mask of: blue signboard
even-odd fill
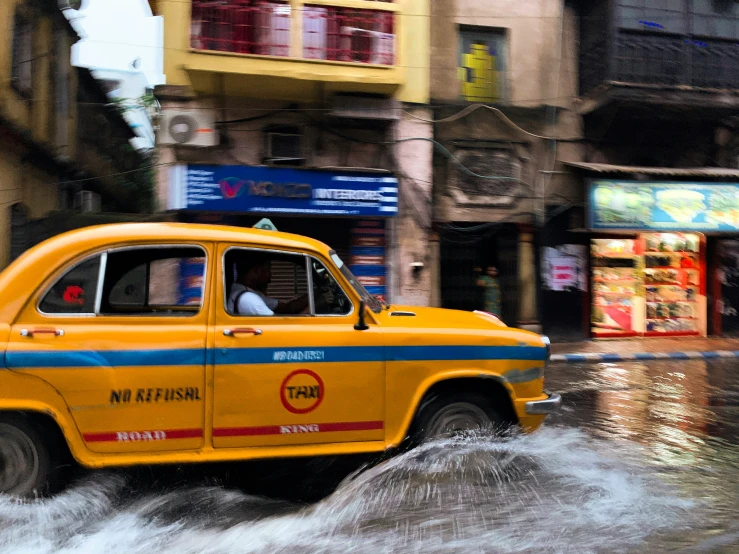
[[[739,184],[727,183],[683,183],[595,180],[590,185],[589,225],[593,229],[667,230],[722,231],[739,231]]]
[[[235,213],[294,214],[336,216],[361,216],[388,217],[398,215],[398,178],[388,174],[336,172],[295,169],[243,166],[189,165],[175,169],[172,176],[171,209],[230,212]]]

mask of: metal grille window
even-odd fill
[[[458,77],[461,87],[461,95],[464,100],[475,102],[496,102],[505,98],[504,90],[506,65],[505,60],[505,30],[499,29],[461,28],[459,38],[459,54]]]
[[[29,97],[32,92],[32,79],[33,49],[32,45],[33,33],[32,24],[29,18],[16,9],[14,20],[12,51],[12,65],[11,80],[14,87],[21,93]]]
[[[303,54],[304,58],[388,65],[393,65],[395,58],[395,39],[392,13],[383,11],[315,6],[303,6]]]
[[[638,36],[633,34],[621,34],[617,36],[615,48],[617,65],[617,74],[621,80],[629,82],[664,84],[680,84],[683,73],[684,65],[683,59],[684,45],[683,39],[677,37]]]
[[[285,2],[279,2],[248,0],[193,0],[191,22],[191,47],[195,49],[251,54],[278,56],[289,56],[290,44],[290,24],[291,6]]]
[[[623,29],[638,29],[648,31],[658,30],[662,32],[684,34],[687,30],[688,23],[686,5],[689,0],[618,0],[618,5],[616,19],[617,26]],[[604,28],[603,32],[607,32]]]
[[[739,39],[739,3],[729,0],[692,0],[693,16],[693,35],[729,39]]]

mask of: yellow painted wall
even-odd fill
[[[29,218],[33,219],[42,217],[57,208],[57,197],[59,174],[50,173],[36,167],[32,164],[22,160],[23,152],[16,152],[0,146],[0,270],[8,265],[10,253],[11,217],[11,206],[19,202],[23,203],[29,210]]]
[[[34,140],[54,150],[54,129],[52,121],[54,106],[50,87],[52,82],[54,58],[54,23],[67,30],[69,48],[77,38],[60,13],[51,14],[30,10],[28,0],[2,0],[0,4],[0,28],[5,30],[0,41],[0,114],[22,129],[31,131]],[[25,5],[28,14],[33,14],[34,25],[33,42],[33,98],[26,99],[10,86],[12,63],[12,52],[14,16],[17,5]],[[69,77],[69,94],[70,106],[68,148],[64,153],[73,157],[74,152],[76,121],[76,104],[75,100],[77,87],[76,74],[70,66]]]
[[[8,265],[10,250],[10,209],[13,204],[21,202],[29,209],[29,218],[40,218],[57,207],[57,183],[61,180],[58,172],[41,168],[27,157],[30,151],[25,142],[30,141],[50,155],[63,154],[71,157],[75,156],[77,77],[70,65],[69,74],[69,107],[68,136],[66,148],[58,149],[55,143],[55,101],[50,86],[53,77],[54,59],[54,24],[66,30],[70,49],[76,37],[60,12],[46,13],[30,10],[28,0],[1,0],[0,5],[0,29],[4,30],[0,37],[0,269]],[[15,7],[24,4],[34,21],[33,44],[33,92],[31,98],[24,98],[11,85],[12,51]],[[19,133],[27,140],[20,140]]]
[[[220,79],[213,78],[214,73],[227,75],[226,94],[230,96],[246,96],[308,100],[321,100],[321,95],[337,90],[388,93],[405,102],[426,103],[429,98],[430,23],[430,0],[399,0],[389,3],[360,0],[290,0],[294,19],[291,29],[291,52],[293,57],[288,58],[220,53],[205,53],[190,51],[190,23],[191,1],[184,0],[151,2],[153,12],[164,17],[164,69],[168,85],[193,87],[201,93],[221,94]],[[357,63],[328,62],[300,59],[302,28],[302,17],[296,17],[304,4],[327,5],[397,12],[395,23],[397,64],[391,67],[375,66]],[[260,85],[256,88],[249,79],[238,79],[239,75],[260,77]],[[291,82],[285,83],[285,77],[289,77]],[[273,81],[270,76],[279,77]]]

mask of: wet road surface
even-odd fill
[[[245,490],[212,486],[213,479],[201,474],[187,483],[113,472],[88,475],[55,499],[24,505],[0,497],[0,551],[4,554],[91,553],[301,553],[454,552],[475,553],[540,552],[739,552],[739,363],[735,360],[698,361],[554,365],[547,372],[547,387],[563,393],[564,410],[535,434],[502,440],[479,437],[430,444],[385,462],[345,481],[331,496],[314,503],[268,500],[250,493],[266,491],[252,465],[235,470],[253,478]]]

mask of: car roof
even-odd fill
[[[324,243],[301,235],[253,228],[195,223],[150,222],[146,223],[116,223],[82,228],[53,237],[45,243],[54,244],[86,243],[92,246],[102,246],[110,242],[121,242],[146,240],[169,241],[185,240],[219,242],[240,242],[278,248],[299,249],[326,252],[329,248]]]
[[[0,273],[0,322],[8,322],[18,313],[30,290],[35,288],[50,272],[57,270],[57,264],[76,255],[103,249],[109,246],[122,246],[133,243],[150,242],[169,244],[180,241],[197,242],[224,242],[279,249],[304,251],[327,254],[329,247],[319,241],[298,235],[252,228],[190,223],[149,222],[145,223],[116,223],[83,228],[57,235],[29,249]]]

